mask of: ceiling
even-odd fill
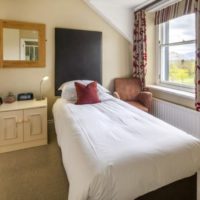
[[[98,2],[107,3],[108,5],[108,3],[113,5],[114,6],[120,6],[132,8],[136,7],[144,3],[146,3],[150,1],[151,3],[151,0],[92,0],[94,3],[95,1]]]
[[[88,4],[91,9],[92,9],[99,15],[109,24],[122,35],[131,43],[133,43],[133,36],[132,38],[133,32],[133,23],[134,25],[133,18],[133,13],[135,9],[135,8],[139,9],[144,6],[156,0],[83,0],[84,2]]]

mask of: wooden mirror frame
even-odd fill
[[[34,67],[45,67],[46,60],[45,57],[46,53],[45,36],[45,24],[31,23],[27,22],[23,22],[8,20],[0,20],[0,68],[21,68],[25,67],[29,68]],[[3,60],[3,28],[11,28],[16,29],[31,30],[38,31],[38,57],[39,57],[38,61],[34,61],[8,60]]]

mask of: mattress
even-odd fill
[[[68,200],[131,200],[178,180],[191,176],[200,170],[200,141],[192,136],[128,104],[110,96],[101,103],[86,105],[76,105],[63,99],[58,99],[53,106],[53,111],[58,142],[59,146],[61,147],[63,163],[67,174],[70,186]]]

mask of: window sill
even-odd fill
[[[193,100],[195,99],[195,94],[190,92],[183,91],[169,88],[157,85],[148,85],[149,86],[146,86],[152,90],[156,90],[164,93],[171,94],[175,96],[177,96]]]

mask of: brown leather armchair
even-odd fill
[[[125,101],[130,104],[146,112],[150,112],[150,109],[152,101],[152,93],[151,93],[147,91],[142,91],[141,83],[139,79],[135,78],[116,78],[114,81],[114,92],[113,94],[115,97]]]

